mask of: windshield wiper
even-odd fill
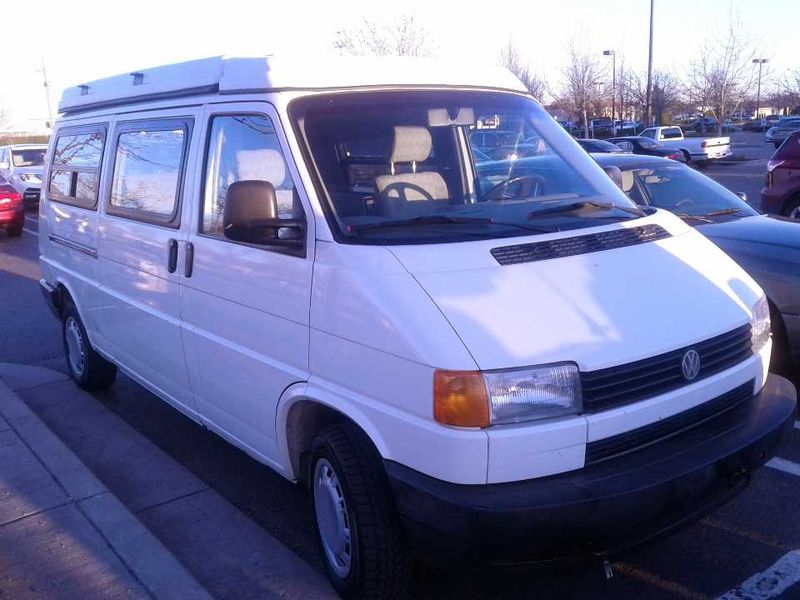
[[[350,225],[349,228],[352,231],[359,231],[364,230],[406,226],[423,225],[458,224],[491,224],[492,220],[488,218],[470,217],[461,217],[441,215],[424,215],[417,217],[399,220],[373,222]]]
[[[584,200],[533,211],[527,216],[530,220],[538,217],[538,216],[551,214],[566,213],[582,208],[589,207],[601,210],[619,210],[640,217],[647,215],[642,209],[620,206],[613,203],[590,200]]]
[[[507,222],[494,220],[490,218],[480,217],[465,217],[441,215],[425,215],[407,219],[357,224],[349,226],[349,230],[356,231],[406,226],[427,225],[470,224],[475,224],[494,225],[511,227],[543,233],[549,233],[558,231],[558,229],[534,226],[522,223]]]
[[[673,213],[678,217],[685,220],[696,220],[701,221],[707,223],[713,223],[713,220],[709,219],[704,216],[696,215],[692,215],[684,213]]]
[[[710,217],[723,215],[734,214],[742,212],[742,208],[726,208],[705,213],[701,216],[706,217]]]

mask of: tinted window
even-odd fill
[[[144,128],[120,133],[117,144],[114,173],[110,199],[110,206],[132,211],[140,211],[162,219],[172,217],[176,211],[181,169],[185,146],[186,132],[185,128],[151,129]]]
[[[678,139],[682,137],[682,131],[678,128],[666,128],[662,130],[662,139]]]
[[[53,153],[48,188],[50,199],[90,208],[95,206],[97,201],[101,166],[105,140],[105,129],[83,129],[60,132],[57,138]]]
[[[280,146],[279,140],[272,122],[268,117],[260,115],[242,115],[238,116],[219,116],[212,119],[207,163],[201,232],[223,238],[223,216],[228,187],[233,183],[244,180],[266,181],[272,184],[276,193],[278,213],[279,218],[301,218],[304,213]],[[353,148],[370,155],[375,148],[368,144],[355,144],[343,143],[341,148]],[[278,237],[285,237],[297,233],[287,229],[281,229]]]

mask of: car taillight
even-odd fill
[[[13,208],[19,205],[22,199],[21,195],[16,192],[10,192],[0,191],[0,210],[5,210]]]
[[[668,159],[677,160],[682,160],[683,158],[682,154],[671,154],[667,156]]]

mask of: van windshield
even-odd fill
[[[419,91],[397,92],[365,92],[316,95],[295,100],[289,109],[306,144],[326,194],[328,218],[341,240],[350,243],[426,243],[527,235],[600,225],[642,216],[638,209],[533,99],[513,93]]]

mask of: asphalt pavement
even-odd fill
[[[308,568],[312,581],[323,576],[306,493],[183,416],[122,375],[108,392],[80,395],[78,401],[69,381],[19,391],[27,405],[128,509],[138,517],[212,595],[225,598],[318,596],[307,587],[309,578],[281,579],[279,584],[264,575],[265,565],[257,539],[272,539],[281,547],[269,546],[297,569]],[[797,513],[800,494],[800,423],[778,452],[780,460],[756,473],[750,486],[740,496],[694,525],[670,537],[612,560],[614,577],[607,580],[600,562],[557,570],[498,571],[482,565],[463,566],[446,572],[421,570],[413,584],[414,596],[420,598],[665,599],[670,598],[735,600],[800,597],[800,529]],[[0,235],[0,361],[64,370],[58,325],[40,297],[36,216],[30,215],[22,238],[13,239]],[[705,172],[736,191],[746,191],[751,200],[758,197],[764,162],[771,152],[768,147],[762,157],[712,166]],[[168,469],[136,468],[136,457],[159,455],[170,464]],[[762,148],[754,143],[760,134],[734,134],[735,143],[750,144],[754,153]],[[237,553],[236,528],[248,533],[241,537],[246,554]],[[215,503],[210,508],[202,503],[212,495]],[[281,553],[286,550],[298,563]]]

